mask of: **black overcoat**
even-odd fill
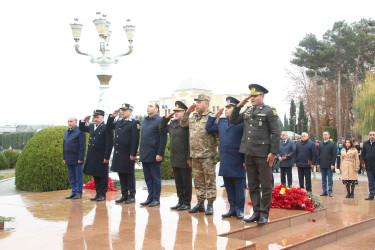
[[[332,167],[330,166],[335,166],[335,164],[337,156],[337,151],[336,144],[330,141],[325,142],[327,143],[321,142],[319,143],[317,157],[317,161],[316,165],[320,165],[320,168],[324,168],[329,169]]]
[[[107,125],[110,129],[114,129],[113,156],[111,170],[114,172],[125,174],[130,174],[134,173],[135,160],[130,160],[130,156],[136,156],[138,150],[140,135],[140,124],[139,120],[131,119],[133,120],[127,120],[121,119],[115,122],[114,121],[114,117],[109,116],[107,121]]]
[[[89,124],[87,126],[85,122],[79,121],[79,129],[84,132],[89,133],[90,136],[85,165],[83,172],[87,175],[104,177],[108,176],[108,164],[103,163],[104,159],[110,159],[113,143],[113,135],[111,130],[107,128],[106,124],[103,121],[94,131],[94,124]]]
[[[363,142],[363,147],[361,155],[361,160],[365,161],[366,166],[366,170],[371,171],[375,171],[375,141],[371,146],[370,140]]]

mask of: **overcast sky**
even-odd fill
[[[331,28],[335,21],[345,20],[350,23],[365,18],[375,19],[375,1],[300,1],[221,1],[195,0],[183,1],[174,0],[126,1],[79,1],[75,0],[55,1],[8,1],[2,4],[1,25],[2,38],[0,42],[2,54],[1,67],[1,118],[0,125],[11,124],[66,124],[69,116],[73,115],[81,118],[92,113],[97,106],[99,81],[96,76],[100,66],[90,63],[89,57],[78,55],[74,50],[74,43],[69,25],[76,16],[84,26],[80,43],[82,51],[99,56],[99,38],[92,21],[96,16],[96,10],[106,14],[111,24],[112,35],[109,49],[112,57],[127,51],[128,42],[122,27],[129,17],[136,26],[133,53],[129,56],[121,58],[119,64],[110,65],[113,76],[110,82],[111,90],[111,106],[113,110],[125,102],[135,105],[134,114],[146,114],[147,101],[170,95],[180,83],[191,77],[197,78],[209,85],[215,94],[236,94],[249,92],[248,87],[249,83],[258,83],[264,85],[270,92],[265,99],[265,103],[276,107],[281,118],[289,109],[289,103],[285,103],[285,96],[289,83],[284,70],[290,67],[292,53],[300,40],[308,33],[315,33],[320,39],[324,32]]]

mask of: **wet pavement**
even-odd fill
[[[218,188],[218,197],[214,205],[214,216],[207,216],[203,213],[195,214],[190,214],[186,211],[171,211],[170,207],[176,204],[176,191],[172,181],[163,182],[160,207],[142,207],[138,204],[147,198],[147,191],[144,187],[144,181],[137,181],[136,203],[128,205],[124,204],[115,204],[114,200],[121,196],[120,192],[108,192],[106,202],[93,202],[88,199],[96,194],[91,190],[84,190],[83,198],[79,200],[65,200],[64,197],[70,194],[70,190],[57,191],[40,193],[12,193],[0,196],[0,215],[14,217],[16,221],[6,224],[6,231],[0,231],[0,249],[154,249],[235,249],[257,242],[257,248],[277,248],[286,242],[291,244],[308,235],[315,235],[322,231],[343,227],[375,217],[375,201],[365,201],[364,199],[368,194],[367,182],[360,182],[356,189],[354,199],[345,199],[345,187],[338,179],[334,183],[334,197],[324,197],[320,199],[327,205],[327,218],[306,225],[302,225],[300,234],[293,229],[287,229],[283,232],[278,232],[253,239],[239,239],[217,235],[257,226],[244,223],[236,218],[222,219],[221,214],[225,213],[229,207],[224,189]],[[301,211],[278,209],[271,209],[270,222],[285,217],[295,216],[306,212]],[[321,193],[321,180],[313,178],[313,193],[317,195]],[[368,236],[357,249],[365,249],[372,246],[371,235],[368,231]],[[248,217],[252,212],[251,206],[246,205],[245,213]],[[357,240],[348,238],[347,245],[341,247],[349,246]],[[192,205],[197,204],[194,189]],[[217,186],[221,185],[222,178],[219,176]],[[246,191],[246,204],[249,199],[248,191]],[[298,186],[296,176],[293,185]],[[5,183],[0,183],[0,191],[3,187]],[[9,181],[8,188],[13,185]],[[276,184],[279,180],[275,175]]]

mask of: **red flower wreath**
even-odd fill
[[[95,184],[94,179],[92,179],[86,183],[83,187],[85,189],[95,189]],[[114,189],[114,183],[110,177],[108,177],[108,186],[107,191],[118,191],[118,189]]]

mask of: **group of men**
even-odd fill
[[[271,180],[273,163],[279,151],[280,129],[276,109],[263,103],[264,95],[268,93],[267,89],[257,84],[249,84],[250,96],[241,101],[228,96],[226,106],[214,113],[209,110],[210,97],[203,94],[194,99],[195,103],[188,108],[182,101],[177,101],[173,114],[161,118],[158,114],[159,108],[158,104],[150,104],[147,108],[147,115],[141,127],[139,121],[131,118],[133,107],[126,103],[108,117],[107,125],[104,121],[104,110],[94,110],[94,123],[88,125],[89,115],[79,122],[79,128],[75,118],[69,118],[69,128],[64,135],[64,162],[68,167],[72,190],[71,195],[65,198],[79,199],[82,195],[82,167],[85,150],[85,133],[89,133],[90,137],[85,166],[83,172],[94,177],[96,194],[91,200],[100,201],[105,200],[108,183],[108,165],[112,149],[113,155],[111,170],[119,174],[122,196],[114,202],[135,203],[135,183],[134,170],[136,153],[139,145],[139,160],[142,164],[146,183],[148,188],[148,198],[139,205],[152,207],[160,205],[161,179],[161,169],[168,132],[170,136],[170,163],[173,168],[177,191],[178,203],[170,209],[187,210],[191,213],[205,212],[206,216],[214,213],[213,204],[216,198],[216,177],[214,161],[219,143],[220,161],[219,175],[223,177],[230,207],[228,212],[222,215],[223,218],[236,217],[247,222],[256,222],[260,225],[267,224],[272,196]],[[246,172],[248,178],[250,195],[254,212],[250,218],[244,219]],[[191,177],[193,177],[198,204],[191,208],[192,188]],[[240,113],[241,109],[250,101],[252,105]],[[121,111],[122,119],[115,119]],[[225,111],[225,117],[220,117]]]

